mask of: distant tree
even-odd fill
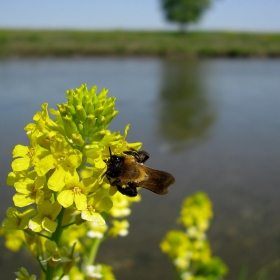
[[[165,11],[165,15],[167,20],[172,22],[176,22],[179,23],[179,24],[181,31],[185,31],[187,24],[198,21],[205,10],[210,7],[211,0],[161,0],[163,10]]]

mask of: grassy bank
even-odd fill
[[[83,56],[96,55],[148,55],[171,56],[188,56],[199,57],[203,56],[214,57],[220,56],[231,57],[248,57],[252,56],[265,57],[280,57],[280,34],[265,34],[222,32],[191,32],[183,34],[176,32],[152,32],[106,31],[65,31],[43,30],[0,30],[0,56],[64,56],[79,55]]]

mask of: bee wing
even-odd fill
[[[139,186],[147,189],[157,194],[158,194],[162,195],[167,193],[168,191],[168,187],[175,182],[175,178],[170,174],[168,172],[156,170],[148,167],[144,165],[141,165],[141,169],[145,172],[145,179],[139,183]]]

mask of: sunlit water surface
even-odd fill
[[[12,205],[13,188],[5,185],[6,174],[10,171],[11,151],[16,144],[28,144],[23,127],[32,120],[32,116],[40,109],[40,103],[48,102],[50,108],[65,101],[65,90],[78,87],[84,82],[90,87],[95,84],[100,88],[105,87],[109,89],[109,96],[117,96],[116,109],[120,111],[110,127],[112,131],[123,130],[127,122],[131,124],[128,141],[140,141],[144,143],[143,148],[152,155],[146,165],[172,173],[176,179],[176,184],[171,187],[168,195],[162,197],[142,189],[142,202],[132,207],[132,214],[129,219],[131,224],[129,236],[108,241],[101,246],[98,261],[112,265],[118,279],[150,280],[159,279],[172,279],[173,275],[172,267],[166,256],[160,252],[159,243],[167,231],[176,227],[175,220],[178,216],[183,198],[197,191],[205,191],[213,202],[215,215],[208,236],[212,245],[214,255],[221,257],[229,266],[230,272],[226,279],[236,279],[243,266],[247,266],[251,273],[278,257],[280,225],[280,85],[280,60],[228,60],[224,59],[208,60],[184,60],[153,58],[90,58],[56,59],[47,58],[43,59],[13,59],[0,61],[0,108],[1,178],[0,215],[1,221],[5,216],[5,210]],[[22,266],[29,267],[30,272],[37,273],[36,266],[24,253],[15,254],[4,249],[3,237],[0,244],[1,248],[0,263],[1,279],[14,279],[13,271]]]

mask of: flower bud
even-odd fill
[[[104,125],[104,129],[105,128],[110,124],[113,119],[119,112],[117,111],[113,111],[111,114],[106,116],[106,119],[103,125]]]
[[[85,110],[82,105],[77,105],[76,109],[76,113],[79,120],[84,121],[86,119],[87,115]]]
[[[74,133],[78,132],[78,131],[77,127],[71,116],[69,116],[67,115],[62,118],[65,130],[68,137],[71,138],[73,132]]]
[[[99,132],[95,133],[93,137],[92,137],[94,141],[100,141],[106,134],[106,130],[100,130],[102,131],[97,131]]]
[[[75,94],[73,97],[73,102],[71,103],[75,106],[81,105],[82,104],[81,99],[79,95]]]
[[[112,101],[111,103],[105,106],[104,104],[104,109],[102,113],[103,116],[104,114],[104,116],[110,113],[114,110],[114,104]]]
[[[103,116],[101,116],[97,118],[97,123],[99,124],[103,124],[105,122],[106,118]]]
[[[72,89],[70,90],[66,90],[66,93],[67,99],[69,103],[73,103],[73,97],[75,94],[75,93]]]
[[[84,143],[84,141],[82,137],[79,133],[73,133],[71,138],[72,138],[74,144],[79,145],[77,146],[82,146]]]
[[[108,94],[108,90],[104,88],[103,88],[100,93],[98,97],[100,101],[102,101],[106,100],[107,94]]]
[[[97,117],[101,115],[103,111],[104,107],[101,105],[99,105],[98,108],[96,108],[93,112],[93,114]]]
[[[84,122],[84,133],[87,134],[88,134],[91,129],[94,128],[95,122],[96,124],[96,119],[94,115],[91,114],[87,116]]]
[[[62,117],[67,115],[67,111],[65,107],[65,104],[57,104],[57,109],[58,107],[59,112]]]
[[[72,116],[72,117],[76,115],[76,111],[74,106],[71,104],[65,104],[66,109],[68,114]]]
[[[93,108],[94,108],[93,105],[92,101],[88,101],[85,105],[84,107],[87,115],[92,114]]]

